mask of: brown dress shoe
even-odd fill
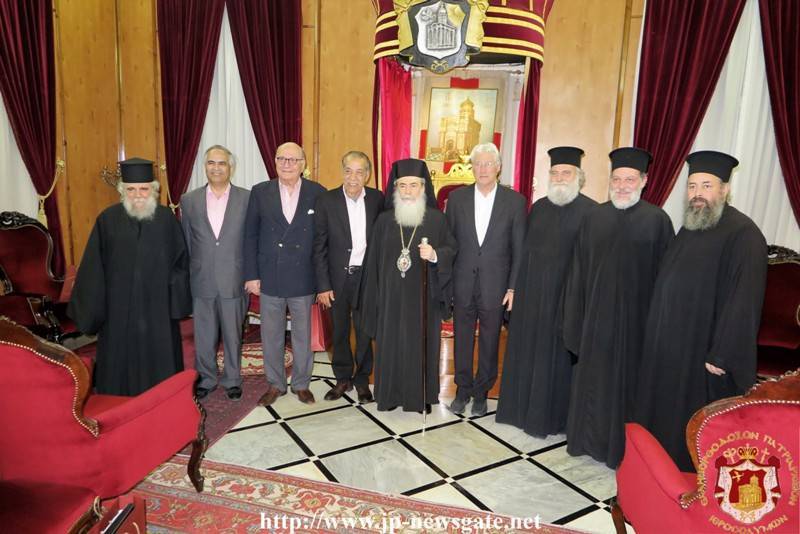
[[[269,386],[269,387],[265,394],[259,399],[258,404],[262,406],[269,406],[274,403],[277,399],[282,393],[279,389],[273,386]]]
[[[352,390],[353,386],[351,382],[346,381],[344,382],[339,382],[330,390],[325,394],[324,399],[329,401],[333,401],[338,399],[342,397],[344,393]]]
[[[355,386],[358,396],[358,401],[363,404],[364,403],[368,403],[373,401],[373,396],[370,390],[368,385],[357,385]]]
[[[304,390],[298,390],[294,392],[296,394],[299,401],[306,404],[311,404],[315,403],[315,399],[313,394],[310,390],[306,389]]]

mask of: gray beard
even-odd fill
[[[426,204],[426,195],[424,190],[416,200],[411,202],[403,201],[398,191],[396,188],[393,194],[394,212],[394,216],[396,221],[400,226],[413,227],[421,225],[425,216]]]
[[[134,207],[133,202],[126,197],[122,198],[122,203],[127,214],[134,219],[141,221],[153,219],[157,205],[156,197],[150,196],[146,201],[143,207],[139,211]]]
[[[569,204],[578,196],[580,189],[580,185],[577,178],[570,183],[566,184],[548,184],[547,198],[554,204],[558,206],[563,206]]]
[[[694,231],[699,230],[708,230],[715,227],[718,223],[720,219],[725,206],[725,202],[708,204],[699,208],[694,208],[691,204],[691,200],[686,203],[684,215],[684,227],[688,230]]]
[[[635,205],[640,199],[642,190],[640,189],[632,193],[630,200],[625,201],[617,200],[612,192],[610,195],[610,199],[615,208],[622,210],[627,209]]]

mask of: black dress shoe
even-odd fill
[[[227,398],[233,401],[240,401],[242,396],[242,388],[238,386],[233,386],[233,387],[226,389]]]
[[[333,401],[338,399],[342,397],[344,393],[352,390],[353,386],[351,382],[347,381],[342,381],[344,382],[339,382],[330,390],[325,394],[324,399],[329,401]]]
[[[208,395],[216,389],[216,386],[211,388],[207,388],[197,387],[196,390],[195,395],[198,400],[201,400],[208,396]]]
[[[374,401],[372,392],[370,390],[368,385],[356,385],[355,388],[357,392],[358,396],[358,401],[363,404]]]

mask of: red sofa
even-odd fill
[[[625,533],[623,514],[638,534],[663,533],[768,532],[775,534],[800,532],[800,484],[797,473],[800,460],[800,369],[775,380],[759,384],[743,396],[719,400],[698,411],[687,425],[687,442],[697,473],[681,473],[654,437],[638,424],[626,424],[626,452],[617,473],[618,496],[613,515],[617,532]]]
[[[760,329],[758,335],[758,374],[764,376],[779,376],[787,371],[800,367],[800,255],[790,249],[772,245],[768,252],[768,262],[767,281]]]
[[[196,371],[183,371],[136,397],[126,397],[92,394],[90,369],[78,356],[58,345],[44,341],[6,318],[0,318],[0,429],[0,495],[12,493],[20,499],[24,490],[31,496],[11,509],[7,502],[0,506],[0,526],[14,524],[14,532],[36,532],[38,528],[29,521],[45,519],[51,524],[86,511],[83,506],[97,497],[104,499],[125,493],[190,442],[194,444],[188,475],[199,493],[204,483],[198,468],[206,445],[203,429],[204,412],[194,399],[193,388]],[[57,488],[66,497],[52,500],[40,497]]]

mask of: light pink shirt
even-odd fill
[[[363,264],[365,254],[367,245],[366,234],[366,218],[365,199],[366,193],[363,188],[361,193],[357,199],[353,200],[342,190],[345,197],[351,235],[352,246],[349,263],[350,266],[359,266]]]
[[[206,204],[207,206],[207,216],[213,231],[216,238],[218,238],[221,230],[228,201],[230,194],[231,186],[229,183],[223,194],[218,198],[213,192],[211,187],[207,186]]]
[[[302,183],[302,179],[299,179],[295,186],[293,191],[290,191],[283,183],[279,181],[279,188],[281,200],[281,205],[284,216],[289,223],[291,223],[296,211],[298,203],[300,190]]]

